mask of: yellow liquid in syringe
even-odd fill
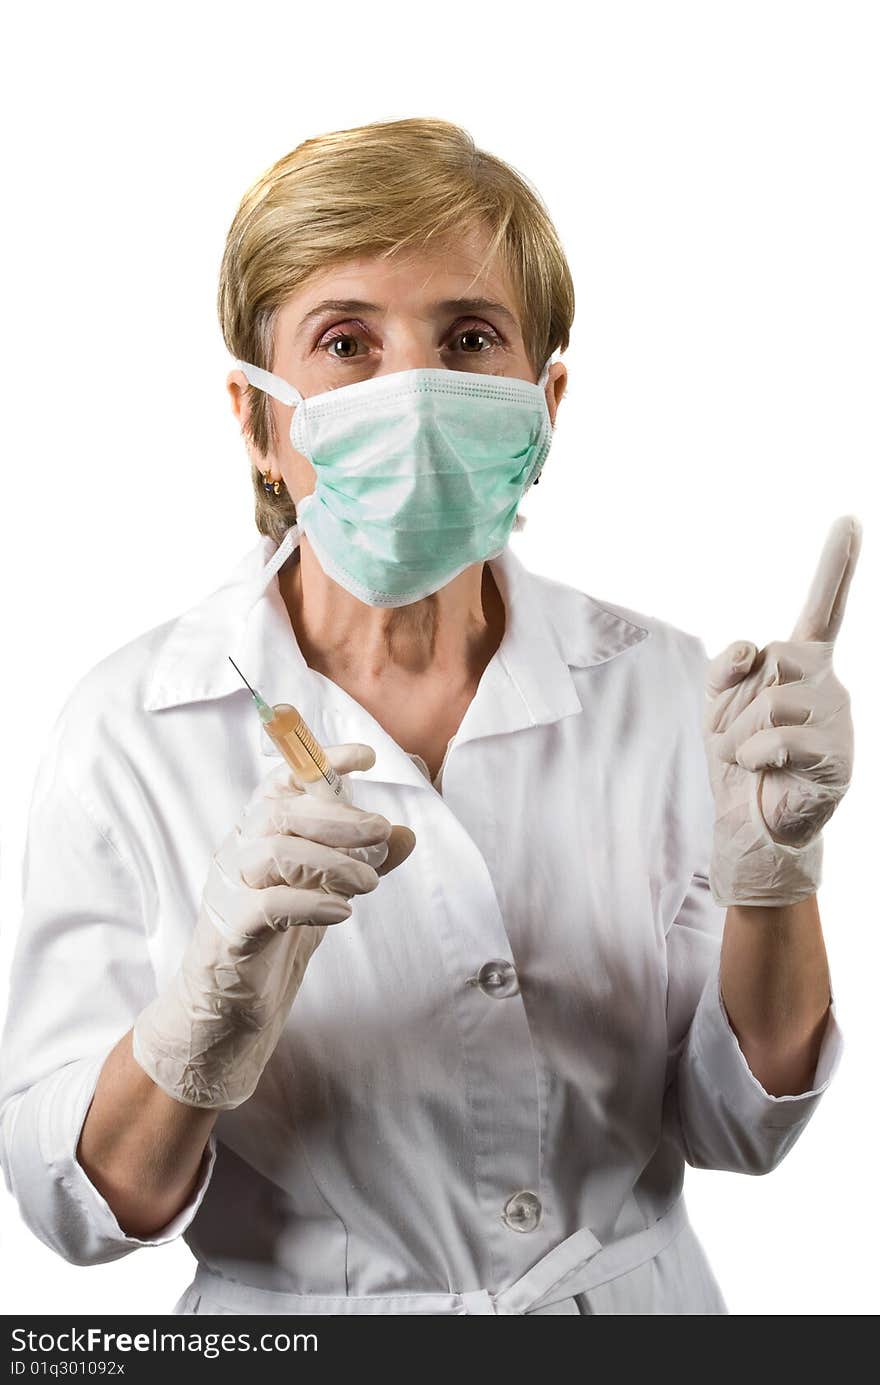
[[[269,705],[247,681],[234,661],[228,656],[254,699],[262,722],[268,734],[288,764],[295,772],[304,790],[315,796],[351,804],[351,797],[347,785],[330,763],[326,755],[296,708],[290,704]]]
[[[344,802],[348,797],[343,779],[333,768],[296,708],[289,704],[275,704],[271,709],[275,716],[268,720],[260,713],[266,731],[288,763],[295,771],[304,789],[319,796]]]

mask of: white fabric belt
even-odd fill
[[[352,1296],[314,1295],[268,1290],[230,1280],[199,1265],[189,1293],[198,1292],[223,1312],[252,1315],[342,1315],[346,1314],[517,1315],[542,1312],[564,1314],[580,1313],[573,1296],[615,1279],[650,1260],[666,1248],[688,1223],[683,1195],[679,1197],[669,1210],[651,1226],[603,1246],[588,1227],[581,1228],[548,1252],[513,1284],[495,1293],[483,1289],[463,1292]]]

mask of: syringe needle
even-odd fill
[[[275,714],[273,708],[269,706],[261,696],[250,684],[241,671],[235,663],[231,656],[227,656],[242,679],[246,686],[253,696],[261,718],[262,722],[268,722],[274,719]]]

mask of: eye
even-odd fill
[[[450,339],[451,342],[469,343],[457,354],[485,354],[486,350],[490,350],[502,344],[502,340],[498,333],[486,324],[482,323],[476,323],[457,328]],[[486,345],[479,345],[482,340]]]
[[[451,345],[447,348],[456,354],[479,355],[503,346],[503,338],[490,326],[480,320],[457,326],[447,340]],[[359,352],[358,346],[367,334],[367,329],[358,323],[360,333],[355,333],[336,326],[328,329],[317,341],[316,349],[341,361],[351,361],[368,352]]]
[[[359,338],[351,333],[337,330],[331,330],[320,339],[318,345],[319,349],[324,350],[342,360],[354,359],[357,355],[357,346]],[[335,350],[337,343],[345,343],[346,350]]]

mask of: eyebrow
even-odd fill
[[[513,327],[517,325],[515,316],[504,304],[484,298],[455,298],[440,301],[432,305],[431,311],[438,315],[453,312],[474,314],[479,313],[490,313],[505,318]],[[297,331],[301,332],[309,323],[329,312],[350,313],[383,312],[381,305],[358,299],[325,299],[309,311],[301,320]]]

